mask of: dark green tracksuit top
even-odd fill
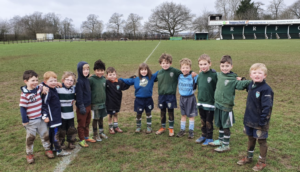
[[[208,110],[213,111],[214,109],[215,100],[214,99],[214,95],[216,87],[217,81],[217,72],[213,69],[208,70],[210,71],[199,73],[197,80],[198,96],[198,105],[204,109],[204,110]]]
[[[158,94],[161,95],[175,95],[176,93],[178,81],[178,78],[179,76],[182,72],[178,69],[172,67],[168,67],[170,68],[166,70],[163,69],[159,70],[157,77],[158,85]]]
[[[102,109],[105,108],[106,96],[106,80],[103,76],[100,78],[95,75],[94,75],[89,78],[89,79],[91,90],[91,98],[92,110]]]
[[[235,92],[236,88],[237,90],[241,90],[246,89],[249,84],[250,84],[251,80],[248,80],[240,81],[236,79],[237,76],[238,75],[232,72],[227,74],[223,74],[222,72],[218,72],[217,75],[218,79],[215,92],[215,97],[214,95],[215,101],[215,106],[220,109],[226,111],[232,111],[234,104]]]

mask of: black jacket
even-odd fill
[[[273,101],[274,94],[270,86],[264,81],[260,83],[255,83],[254,87],[253,85],[253,81],[249,84],[248,89],[248,94],[246,108],[244,118],[244,125],[257,129],[268,130],[271,114],[272,113]]]
[[[120,110],[122,98],[122,91],[124,90],[126,90],[131,86],[126,84],[121,80],[116,81],[118,82],[112,82],[108,80],[106,82],[106,105],[107,111],[113,111]]]
[[[91,91],[90,84],[88,79],[89,75],[85,77],[83,74],[83,65],[89,63],[82,61],[78,63],[77,67],[78,77],[76,85],[75,94],[76,92],[76,105],[78,109],[80,105],[84,105],[84,107],[89,107],[87,106],[91,105]]]

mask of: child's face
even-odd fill
[[[258,83],[263,81],[266,77],[267,76],[264,71],[260,69],[255,69],[257,70],[251,70],[250,73],[250,77],[253,81],[254,83]]]
[[[206,60],[200,60],[198,64],[200,69],[200,71],[205,72],[209,71],[210,69],[211,63],[210,63]]]
[[[142,76],[147,76],[148,72],[147,69],[142,69],[141,68],[140,73]]]
[[[57,78],[50,77],[45,83],[47,85],[51,88],[55,88],[57,85]]]
[[[105,71],[102,69],[97,69],[94,71],[97,77],[101,78],[103,76]]]
[[[183,64],[182,66],[181,64],[180,70],[181,68],[181,72],[184,74],[182,75],[188,75],[191,69],[190,65]]]
[[[117,76],[116,72],[112,72],[114,73],[108,73],[107,75],[107,79],[111,81],[115,81]]]
[[[168,67],[170,67],[172,63],[169,62],[165,60],[163,60],[160,64],[161,68],[162,66],[162,69],[166,70],[170,68]]]
[[[220,67],[221,72],[225,74],[230,73],[230,72],[233,67],[234,66],[227,62],[224,63],[222,63],[221,62]]]
[[[83,68],[83,74],[86,78],[89,74],[89,68]]]
[[[32,90],[36,88],[38,84],[38,77],[33,76],[33,78],[32,76],[29,80],[28,78],[28,81],[24,80],[24,82],[26,85],[28,90]]]
[[[65,87],[70,88],[74,83],[74,77],[72,76],[70,76],[68,77],[63,80],[63,85],[64,83]]]

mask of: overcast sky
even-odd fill
[[[109,19],[113,13],[117,12],[118,13],[123,14],[123,19],[127,20],[127,18],[130,13],[134,13],[139,15],[143,17],[142,23],[148,20],[148,18],[151,14],[151,10],[165,1],[159,0],[0,0],[0,20],[8,20],[17,15],[22,16],[30,14],[37,11],[41,12],[44,14],[51,12],[53,12],[60,15],[63,20],[65,17],[72,18],[76,29],[79,29],[81,24],[86,18],[90,14],[94,14],[98,15],[100,20],[104,21],[104,24],[108,23]],[[208,11],[216,12],[214,8],[216,0],[172,0],[172,2],[182,4],[191,9],[192,13],[197,16],[201,15],[202,11],[206,9]],[[269,4],[270,0],[254,0],[254,2],[259,1],[265,4],[262,8],[266,9],[267,5]],[[297,0],[284,0],[285,5],[289,6]]]

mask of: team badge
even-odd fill
[[[208,83],[210,83],[212,79],[211,77],[208,77],[207,80]]]
[[[35,94],[29,96],[29,102],[36,102],[36,99],[34,95]]]
[[[139,110],[140,111],[142,111],[141,107]]]
[[[162,107],[162,104],[159,104],[160,107]]]
[[[173,77],[174,75],[174,73],[172,72],[170,72],[170,77]]]
[[[170,102],[169,104],[168,102],[168,106],[170,109],[172,104]]]
[[[107,83],[103,83],[104,88],[105,86],[105,84]]]
[[[226,87],[229,82],[229,80],[225,80],[224,84],[225,84]]]
[[[148,108],[151,109],[152,109],[152,105],[149,105]]]
[[[118,91],[120,88],[120,86],[118,85],[116,87]]]
[[[260,96],[260,92],[258,90],[256,93],[256,98],[259,98]]]
[[[148,83],[148,80],[146,78],[142,78],[144,79],[140,80],[140,86],[142,87],[146,87]]]

